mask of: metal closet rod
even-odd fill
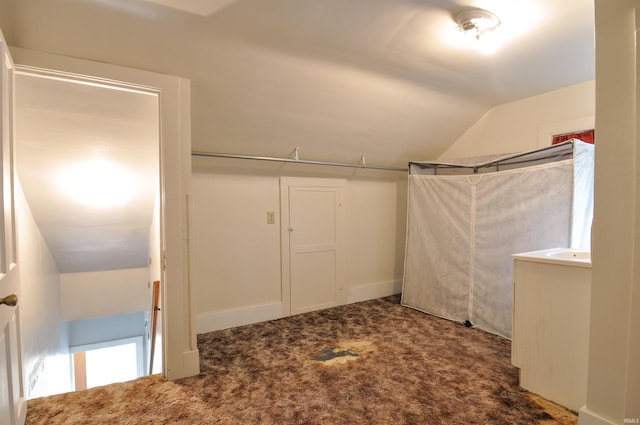
[[[288,158],[268,157],[230,154],[218,153],[214,153],[194,151],[190,154],[196,156],[226,158],[279,162],[290,163],[297,163],[317,165],[331,166],[355,168],[381,170],[391,171],[408,172],[408,168],[377,166],[367,165],[365,161],[365,155],[363,154],[361,159],[361,163],[357,164],[334,162],[307,160],[298,159],[298,147],[294,151],[293,158]]]

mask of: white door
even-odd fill
[[[344,304],[342,245],[341,237],[342,219],[342,180],[311,179],[288,187],[288,223],[285,223],[288,240],[290,313],[297,314],[331,307]]]
[[[2,63],[1,76],[1,104],[0,108],[1,146],[1,171],[0,175],[1,187],[0,195],[3,212],[0,216],[0,381],[0,424],[23,425],[26,417],[26,400],[24,390],[22,367],[22,347],[20,337],[19,305],[15,305],[20,292],[17,269],[14,200],[13,134],[14,86],[13,64],[4,38],[0,31],[0,51]]]

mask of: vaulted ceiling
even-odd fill
[[[127,0],[0,0],[0,26],[10,45],[181,76],[191,80],[192,150],[224,153],[287,157],[298,146],[301,158],[356,163],[364,153],[369,164],[403,166],[410,160],[437,158],[475,122],[494,106],[594,79],[594,0]],[[502,22],[492,35],[497,47],[493,53],[483,52],[481,43],[463,36],[454,20],[454,14],[469,7],[492,11]],[[120,151],[134,153],[131,139],[121,134]],[[80,139],[91,140],[91,132],[81,136],[76,128],[68,130]],[[73,159],[72,150],[67,150],[67,159]]]
[[[404,166],[409,159],[437,157],[492,106],[594,79],[594,33],[593,0],[182,0],[0,0],[0,24],[10,45],[188,77],[192,84],[193,150],[286,157],[296,146],[307,159],[357,161],[364,152],[369,162]],[[468,7],[488,9],[502,21],[493,35],[502,46],[492,54],[482,53],[474,40],[464,39],[452,15]]]

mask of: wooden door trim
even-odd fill
[[[73,353],[74,379],[75,387],[75,391],[79,391],[87,389],[87,383],[86,360],[86,351],[79,352]]]

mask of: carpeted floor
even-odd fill
[[[399,297],[388,297],[258,324],[200,335],[198,341],[201,359],[200,376],[167,383],[156,375],[129,382],[29,401],[27,425],[126,424],[389,424],[524,424],[578,424],[574,413],[522,390],[517,384],[518,371],[510,363],[510,341],[487,333],[399,306]]]

